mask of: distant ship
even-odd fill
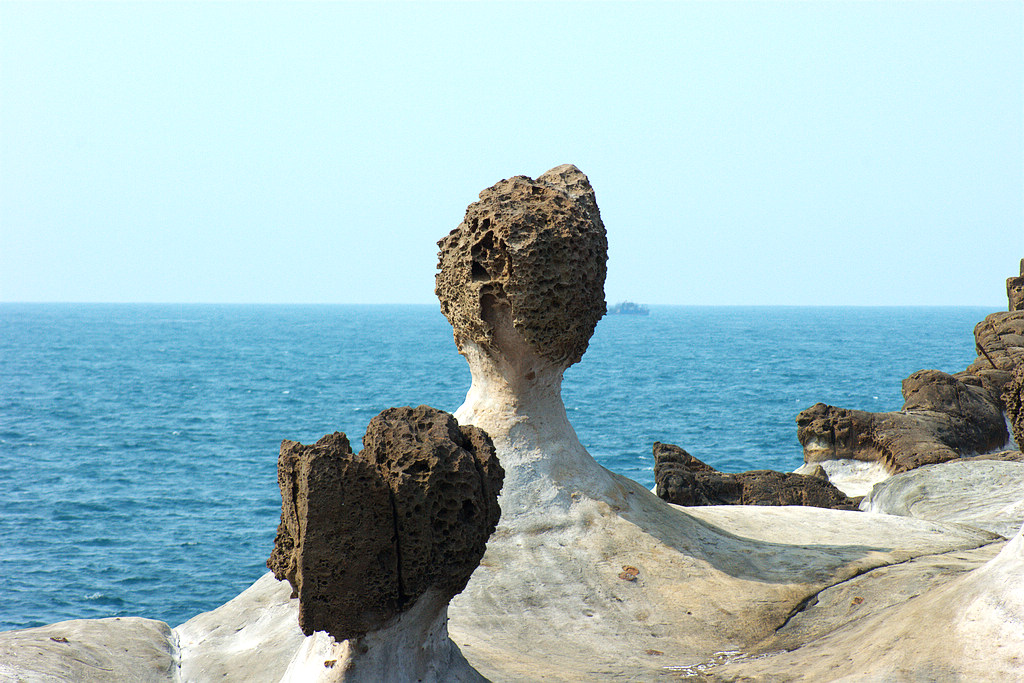
[[[608,308],[607,313],[610,314],[633,315],[649,315],[649,310],[646,306],[632,302],[626,301],[614,305]]]

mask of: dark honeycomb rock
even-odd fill
[[[482,430],[472,426],[460,427],[451,414],[424,406],[416,408],[390,408],[371,420],[364,438],[363,454],[376,462],[393,498],[398,555],[401,559],[399,581],[404,600],[413,600],[432,586],[442,588],[453,596],[463,590],[484,552],[487,540],[497,524],[500,514],[497,498],[504,475],[491,443]]]
[[[856,502],[845,495],[825,479],[816,476],[761,470],[739,473],[722,473],[694,457],[678,446],[654,442],[656,494],[669,503],[687,506],[720,505],[796,505],[848,510],[858,510]]]
[[[586,176],[573,165],[562,165],[533,180],[523,175],[503,180],[480,193],[480,200],[468,206],[463,222],[437,244],[440,248],[436,290],[443,312],[454,329],[455,340],[460,349],[470,340],[491,353],[498,351],[494,333],[499,316],[509,313],[513,327],[537,354],[553,364],[572,365],[583,356],[595,326],[606,311],[603,287],[606,273],[607,239],[594,194]]]
[[[268,566],[279,580],[289,580],[299,601],[299,623],[305,635],[324,630],[340,642],[378,629],[414,603],[427,589],[436,588],[452,597],[463,589],[479,562],[500,515],[497,499],[504,475],[489,437],[476,427],[460,427],[452,415],[426,406],[388,409],[370,421],[361,453],[354,455],[344,434],[329,434],[310,447],[284,440],[279,458],[278,476],[282,497],[282,516]]]

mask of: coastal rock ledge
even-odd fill
[[[835,484],[850,496],[868,492],[873,484],[919,467],[960,460],[985,459],[1024,460],[1019,451],[1024,434],[1024,413],[1021,409],[1024,369],[1024,260],[1021,261],[1021,276],[1007,278],[1008,311],[991,313],[973,328],[977,358],[964,370],[951,375],[937,370],[919,370],[902,381],[904,404],[898,412],[876,413],[817,403],[796,416],[798,439],[804,450],[805,469],[820,464]]]

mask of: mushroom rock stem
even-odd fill
[[[386,675],[388,680],[397,683],[481,682],[487,680],[470,667],[459,650],[449,637],[447,626],[447,594],[436,589],[430,589],[416,600],[413,606],[393,619],[389,624],[362,637],[338,642],[325,632],[319,631],[304,640],[281,679],[281,683],[377,683]]]
[[[477,426],[490,434],[507,475],[502,502],[508,513],[529,508],[535,502],[568,506],[576,490],[604,499],[618,486],[616,479],[584,450],[568,420],[560,394],[563,371],[583,357],[597,322],[605,313],[603,285],[606,271],[607,239],[593,191],[586,176],[573,165],[561,165],[533,179],[521,175],[499,182],[480,193],[480,200],[468,206],[463,222],[441,241],[436,291],[442,310],[453,327],[456,344],[470,366],[473,380],[464,405],[454,413],[460,424]]]
[[[527,373],[510,376],[503,372],[503,362],[495,359],[472,342],[465,342],[462,351],[471,369],[472,383],[464,403],[454,414],[460,424],[478,427],[491,436],[506,473],[501,502],[508,513],[529,508],[531,503],[542,502],[549,506],[568,507],[573,492],[582,491],[593,497],[607,498],[617,486],[615,478],[590,455],[580,442],[567,416],[561,393],[563,368],[548,364],[535,365]]]

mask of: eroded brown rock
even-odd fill
[[[952,375],[933,370],[918,371],[903,381],[904,406],[898,412],[878,413],[840,408],[819,403],[797,414],[798,438],[803,447],[806,463],[834,459],[850,459],[882,462],[890,473],[900,473],[920,466],[988,453],[1005,446],[1009,438],[1003,413],[1009,418],[1018,444],[1022,435],[1020,399],[1021,381],[1014,379],[1024,365],[1024,311],[1014,292],[1024,291],[1024,273],[1022,269],[1022,278],[1008,278],[1007,287],[1011,311],[992,313],[975,326],[974,333],[978,357],[962,372]]]
[[[1011,425],[1014,440],[1019,447],[1024,448],[1024,363],[1020,363],[1015,368],[1010,381],[1003,388],[1002,398],[1008,419]]]
[[[996,449],[1004,445],[1008,437],[999,403],[977,378],[964,373],[954,376],[935,370],[922,370],[913,374],[903,382],[904,405],[900,412],[880,413],[844,409],[819,403],[797,415],[798,438],[805,451],[805,461],[811,462],[842,458],[882,462],[891,473],[903,472],[923,465],[937,463]]]
[[[1020,275],[1016,277],[1011,277],[1007,279],[1007,292],[1009,307],[1008,311],[1024,311],[1024,259],[1021,259],[1020,268]]]
[[[492,353],[497,352],[500,318],[509,315],[513,327],[537,355],[554,364],[569,366],[581,358],[597,323],[605,312],[603,285],[606,273],[607,238],[593,191],[586,176],[573,165],[561,165],[534,180],[522,175],[501,181],[479,193],[480,200],[468,206],[463,222],[437,244],[440,248],[436,289],[442,310],[454,329],[455,340],[460,351],[467,340]]]
[[[975,326],[974,332],[977,354],[976,360],[967,367],[966,372],[978,378],[984,387],[996,396],[1001,396],[1005,387],[1011,380],[1015,368],[1024,362],[1024,310],[1007,312],[998,312],[989,315]]]
[[[670,503],[687,506],[712,505],[797,505],[849,510],[858,510],[855,502],[822,477],[762,470],[739,473],[723,473],[702,462],[678,446],[655,442],[653,449],[655,461],[654,469],[657,495]]]
[[[425,406],[414,408],[390,408],[370,421],[361,453],[353,453],[344,434],[332,433],[309,447],[289,440],[282,443],[278,475],[282,496],[282,518],[268,566],[279,580],[289,580],[299,600],[299,623],[305,635],[324,630],[340,642],[381,628],[432,587],[453,596],[462,590],[479,562],[500,515],[497,499],[504,475],[489,438],[476,427],[460,427],[450,414]]]

